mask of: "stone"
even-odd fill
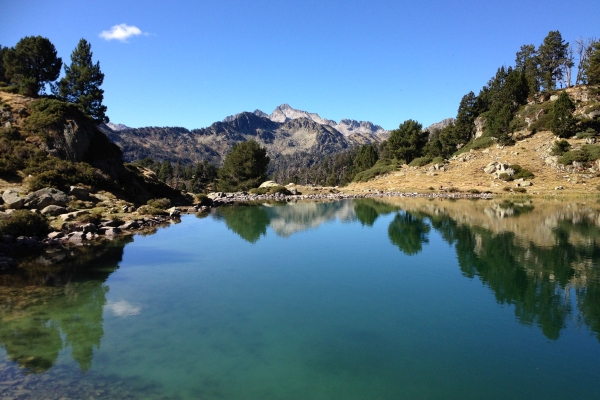
[[[80,232],[74,232],[69,234],[69,236],[68,240],[72,242],[81,242],[85,240],[86,240],[86,235],[84,232],[78,231]]]
[[[118,227],[122,230],[126,230],[135,229],[139,228],[139,223],[136,221],[129,221]]]
[[[100,223],[100,226],[103,227],[117,227],[122,224],[121,223],[119,220],[112,220],[108,221],[104,221]]]
[[[82,225],[81,228],[84,233],[95,233],[97,229],[97,227],[92,223],[89,223]]]
[[[50,239],[57,239],[64,238],[65,236],[64,232],[60,231],[56,231],[48,234],[47,237]]]
[[[11,209],[22,209],[25,201],[25,198],[21,196],[21,193],[12,189],[8,189],[3,192],[2,198],[4,202],[4,207]]]
[[[65,214],[61,214],[60,217],[62,220],[66,222],[71,221],[82,215],[90,214],[91,213],[87,210],[80,210],[72,212]]]
[[[166,210],[169,214],[170,217],[176,217],[180,215],[181,214],[180,210],[176,207],[172,207]]]
[[[555,190],[564,190],[564,187],[562,186],[559,186],[555,187]]]
[[[494,165],[489,165],[484,168],[484,172],[487,174],[490,174],[496,171],[496,166]]]
[[[529,181],[524,181],[524,180],[517,183],[516,182],[516,187],[528,187],[532,186],[532,183]]]
[[[24,207],[27,208],[38,209],[40,210],[50,205],[66,206],[69,200],[68,196],[63,192],[53,188],[44,188],[29,194],[25,198]]]
[[[261,188],[268,188],[270,187],[281,186],[278,184],[274,181],[265,181],[258,187]]]
[[[107,236],[114,236],[120,233],[121,233],[121,229],[117,227],[109,227],[105,228],[100,228],[102,229],[98,232],[101,233],[102,233]]]
[[[220,199],[221,198],[226,197],[225,193],[221,192],[210,192],[212,193],[208,193],[207,197],[212,200]]]
[[[90,197],[88,189],[87,189],[83,187],[74,186],[70,186],[69,194],[75,197],[80,200],[88,200]]]
[[[47,206],[41,210],[41,214],[44,215],[56,216],[67,213],[67,209],[65,207],[54,205],[51,205]]]

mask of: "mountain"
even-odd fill
[[[343,119],[339,124],[334,121],[322,118],[317,114],[294,109],[286,104],[281,104],[269,115],[259,110],[252,112],[243,112],[226,118],[206,128],[189,130],[181,127],[149,127],[114,130],[108,124],[101,127],[105,134],[120,147],[125,161],[133,161],[147,157],[162,161],[169,160],[173,162],[193,163],[206,160],[216,165],[222,164],[225,156],[235,144],[253,139],[266,149],[272,160],[271,168],[281,165],[307,166],[326,157],[345,151],[357,145],[367,144],[382,141],[388,131],[370,122]]]
[[[130,129],[128,126],[121,124],[116,124],[108,122],[109,123],[106,123],[107,126],[114,131],[119,131],[123,130]]]

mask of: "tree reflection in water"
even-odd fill
[[[0,345],[6,349],[8,358],[16,362],[29,373],[40,373],[48,370],[56,363],[60,350],[71,347],[71,356],[79,365],[82,371],[86,371],[91,367],[94,349],[98,349],[103,335],[103,308],[106,303],[106,293],[109,289],[104,283],[110,274],[117,269],[122,258],[124,245],[132,239],[124,239],[103,247],[87,247],[72,249],[66,252],[33,258],[22,263],[18,274],[0,276],[0,290],[3,301],[0,307]]]

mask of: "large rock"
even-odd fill
[[[271,187],[280,186],[279,184],[274,181],[265,181],[267,182],[263,182],[259,187],[260,188],[267,188]]]
[[[210,192],[212,193],[208,193],[207,197],[212,200],[220,199],[221,198],[226,197],[226,194],[223,192]]]
[[[11,209],[19,209],[23,208],[24,203],[26,199],[17,191],[12,189],[8,189],[3,193],[2,197],[5,207]]]
[[[78,217],[82,215],[90,214],[91,213],[87,210],[78,210],[80,211],[70,212],[72,213],[61,214],[60,217],[62,220],[66,222],[75,220]]]
[[[49,205],[41,210],[41,214],[44,215],[56,216],[67,213],[68,211],[65,207],[54,205]]]
[[[80,200],[88,200],[90,196],[89,195],[89,190],[83,187],[74,186],[70,186],[70,189],[69,194],[75,197]]]
[[[41,210],[48,206],[53,205],[62,206],[66,206],[69,200],[68,196],[65,193],[54,188],[44,188],[29,194],[25,197],[24,206],[25,208],[36,209]]]

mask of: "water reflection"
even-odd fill
[[[66,348],[71,348],[71,356],[78,364],[82,371],[86,371],[91,367],[94,349],[98,349],[104,334],[103,327],[103,308],[106,303],[106,295],[108,288],[104,283],[108,277],[117,267],[122,258],[124,245],[130,240],[116,241],[105,247],[89,247],[42,255],[24,261],[16,274],[0,276],[0,296],[3,300],[0,306],[0,347],[4,347],[9,359],[17,363],[29,373],[39,373],[49,370],[57,361],[60,351]],[[93,258],[94,268],[88,264]]]
[[[398,213],[388,227],[388,235],[391,243],[398,247],[402,252],[408,255],[415,255],[422,251],[422,245],[429,242],[427,235],[430,230],[430,226],[424,222],[424,219],[407,212]]]

